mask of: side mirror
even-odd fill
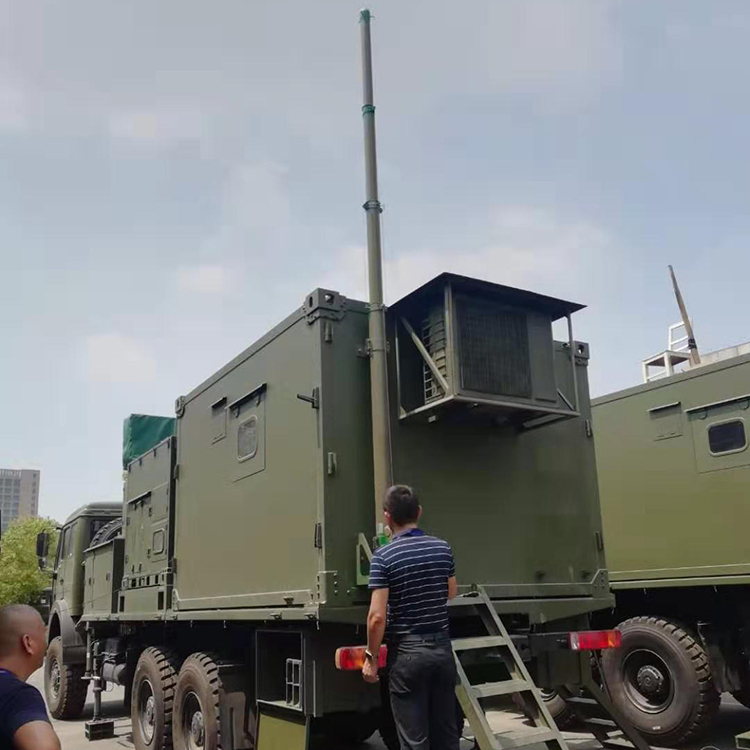
[[[37,535],[36,542],[36,554],[38,558],[46,558],[48,554],[49,549],[50,535],[46,532],[41,532]]]

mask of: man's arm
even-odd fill
[[[16,731],[12,738],[13,746],[16,750],[61,750],[60,741],[50,723],[46,721],[36,720],[24,724]]]
[[[450,567],[448,581],[448,600],[453,599],[457,594],[457,590],[456,569],[455,560],[452,549],[450,551],[451,558],[450,559]]]
[[[379,588],[372,591],[371,603],[367,621],[367,649],[373,658],[366,658],[362,670],[364,679],[369,682],[376,682],[378,678],[378,660],[380,648],[382,643],[386,626],[387,612],[387,605],[389,593],[389,588]]]
[[[377,657],[384,635],[386,625],[387,611],[387,605],[389,594],[389,588],[381,588],[372,591],[371,603],[367,621],[367,636],[368,650]]]
[[[448,600],[455,598],[457,594],[457,581],[455,575],[448,578]]]

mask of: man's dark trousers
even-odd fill
[[[388,643],[389,688],[392,709],[402,750],[459,750],[459,732],[456,719],[456,667],[448,633],[422,635],[406,635]]]

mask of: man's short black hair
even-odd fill
[[[411,487],[404,485],[394,485],[388,489],[384,502],[384,510],[389,513],[394,523],[398,526],[401,526],[418,521],[420,504],[416,493]]]

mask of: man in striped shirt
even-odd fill
[[[456,725],[455,696],[456,670],[449,637],[447,601],[456,595],[455,562],[451,548],[445,541],[425,534],[418,526],[422,510],[414,490],[404,485],[396,485],[388,490],[384,503],[385,519],[393,534],[392,541],[375,552],[371,564],[369,584],[372,594],[368,623],[368,645],[363,672],[364,679],[372,683],[378,680],[377,655],[385,635],[388,645],[388,674],[391,703],[402,750],[459,750],[459,735]]]

